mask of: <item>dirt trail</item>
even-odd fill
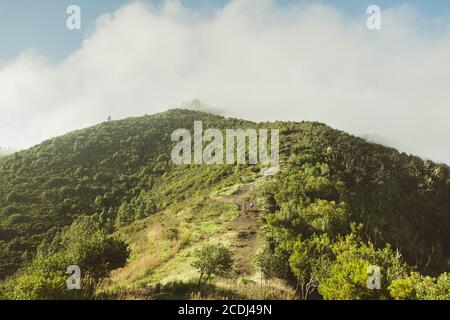
[[[257,248],[258,240],[258,233],[260,225],[258,221],[259,211],[256,202],[256,186],[259,182],[253,182],[253,183],[241,185],[237,191],[230,195],[217,196],[216,199],[236,204],[239,211],[237,217],[228,223],[226,227],[228,231],[233,231],[236,235],[232,245],[233,256],[235,261],[234,271],[239,275],[251,275],[255,273],[252,261]]]

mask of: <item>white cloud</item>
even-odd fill
[[[35,51],[27,51],[12,62],[0,66],[0,145],[29,146],[44,139],[105,120],[110,115],[115,119],[133,115],[158,112],[198,97],[212,107],[226,110],[230,114],[256,120],[316,120],[355,134],[388,137],[403,151],[449,163],[450,111],[450,20],[427,21],[411,7],[401,6],[383,10],[382,31],[368,31],[363,11],[359,19],[351,19],[330,6],[316,5],[281,7],[268,0],[236,0],[208,18],[173,1],[161,10],[138,3],[128,5],[112,14],[99,17],[95,31],[86,39],[81,48],[60,64],[50,64]]]

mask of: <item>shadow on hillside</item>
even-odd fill
[[[210,299],[219,300],[243,300],[247,298],[237,292],[221,288],[213,284],[203,285],[200,291],[196,282],[191,281],[187,282],[179,281],[175,281],[163,285],[159,283],[151,287],[146,287],[129,291],[124,291],[98,298],[102,299],[133,300],[206,300]]]

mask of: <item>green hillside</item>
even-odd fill
[[[450,278],[445,272],[450,271],[450,171],[448,166],[431,162],[352,136],[319,123],[305,122],[256,123],[199,112],[177,109],[154,115],[107,122],[46,141],[34,147],[0,159],[0,278],[5,280],[3,294],[7,298],[37,298],[45,291],[44,299],[64,295],[65,278],[57,275],[47,291],[48,272],[83,260],[92,278],[98,280],[90,293],[72,298],[98,297],[115,298],[196,298],[206,293],[197,284],[196,257],[208,243],[222,244],[229,248],[233,261],[232,273],[225,277],[218,275],[205,284],[212,298],[324,298],[328,299],[379,298],[450,298]],[[203,128],[280,128],[281,171],[272,180],[261,177],[259,165],[174,165],[170,157],[173,144],[169,136],[175,129],[186,128],[192,131],[194,121],[203,120]],[[380,266],[383,274],[383,290],[368,291],[365,287],[366,268],[372,264]],[[100,259],[105,267],[100,271],[93,267]],[[267,289],[257,291],[259,281],[266,283]],[[22,292],[35,292],[33,297]]]

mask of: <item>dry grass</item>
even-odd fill
[[[120,236],[126,240],[132,250],[132,254],[126,267],[113,271],[103,286],[103,291],[117,291],[136,288],[159,282],[167,282],[195,277],[195,270],[190,266],[191,256],[194,250],[207,241],[225,241],[227,237],[224,225],[236,216],[235,207],[227,203],[201,197],[192,200],[183,207],[179,206],[170,208],[153,216],[124,228],[120,232]]]
[[[171,212],[162,212],[141,222],[140,229],[135,226],[131,226],[122,230],[121,235],[129,244],[132,251],[132,255],[126,267],[113,271],[110,276],[110,285],[113,287],[123,287],[130,288],[135,283],[141,279],[148,276],[153,270],[172,258],[175,254],[179,252],[182,244],[181,240],[167,237],[167,224],[172,228],[176,226],[176,221],[170,218]]]
[[[258,181],[251,184],[241,184],[216,193],[210,197],[200,196],[173,206],[153,216],[120,230],[120,234],[129,244],[132,250],[132,255],[126,267],[113,271],[101,292],[111,294],[120,299],[152,299],[161,297],[157,290],[156,297],[154,288],[160,286],[166,287],[171,292],[164,295],[168,297],[190,299],[289,299],[293,293],[283,284],[275,281],[261,282],[252,263],[252,258],[259,245],[257,211],[248,212],[242,204],[256,201],[255,187]],[[191,265],[194,251],[207,243],[221,243],[231,247],[235,260],[235,267],[231,275],[233,279],[217,279],[208,291],[201,294],[197,293],[194,284],[198,275],[196,271]]]

